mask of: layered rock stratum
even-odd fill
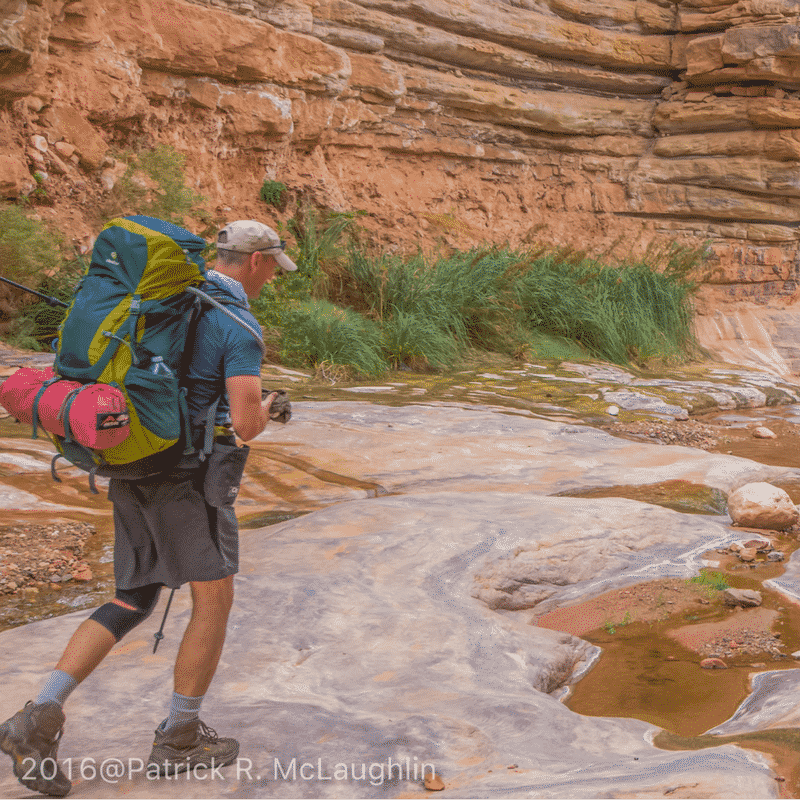
[[[35,189],[34,171],[44,172],[53,207],[40,212],[56,216],[63,230],[86,246],[100,221],[100,199],[120,175],[120,150],[167,142],[188,157],[188,175],[217,217],[268,214],[257,194],[264,179],[283,181],[292,194],[333,210],[366,212],[362,220],[382,245],[402,249],[439,242],[461,246],[482,242],[553,243],[623,258],[674,241],[712,251],[705,280],[715,298],[747,299],[772,305],[796,298],[800,201],[800,28],[797,6],[782,0],[687,0],[678,3],[650,0],[209,0],[35,0],[3,0],[0,4],[0,195],[22,197]]]

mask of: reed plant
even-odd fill
[[[681,360],[692,348],[690,296],[696,286],[683,276],[658,271],[646,262],[609,266],[588,259],[578,262],[562,259],[557,252],[535,259],[513,287],[514,300],[524,317],[526,327],[579,342],[590,355],[617,363],[645,362],[651,359]]]
[[[282,328],[284,324],[285,311],[297,304],[313,298],[329,300],[343,306],[351,305],[342,284],[341,275],[341,265],[347,258],[346,240],[357,214],[322,213],[313,208],[302,207],[285,224],[277,223],[277,232],[295,241],[288,249],[288,253],[298,267],[297,271],[279,275],[272,283],[267,285],[251,304],[254,312],[261,323],[267,327]]]
[[[383,345],[382,349],[384,357],[395,369],[405,367],[416,370],[441,369],[452,367],[459,351],[455,339],[430,318],[395,309],[390,318],[384,319],[381,328]]]
[[[345,258],[328,237],[320,242],[320,252],[335,252],[335,268],[328,271],[328,280],[314,280],[307,285],[328,296],[326,302],[284,302],[281,321],[287,356],[296,360],[305,351],[307,363],[349,364],[362,373],[375,374],[388,366],[421,369],[446,369],[469,347],[522,358],[597,358],[621,364],[685,361],[693,347],[690,298],[695,286],[687,274],[701,260],[702,252],[668,249],[655,264],[652,255],[633,263],[609,265],[571,250],[538,248],[519,252],[504,247],[453,253],[428,261],[421,253],[408,258],[370,254],[351,245]],[[326,272],[310,238],[306,239],[297,262]]]
[[[380,329],[374,322],[351,310],[338,307],[325,300],[310,300],[305,302],[294,304],[287,308],[283,321],[281,357],[286,363],[298,366],[316,367],[322,363],[350,366],[355,372],[371,376],[381,375],[389,366],[382,355],[382,341]]]

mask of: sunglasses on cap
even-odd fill
[[[269,247],[259,251],[260,252],[268,252],[272,250],[279,249],[283,252],[285,250],[287,242],[284,240],[280,240],[280,242]]]

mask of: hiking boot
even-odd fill
[[[157,766],[160,775],[175,775],[183,771],[201,767],[223,767],[234,761],[239,752],[239,742],[232,738],[219,738],[215,731],[197,718],[164,732],[160,727],[155,732],[155,739],[147,767]]]
[[[73,786],[58,764],[57,757],[58,743],[61,737],[65,717],[59,704],[53,701],[37,704],[29,700],[23,708],[0,726],[0,749],[12,758],[14,774],[22,785],[31,790],[52,796],[65,797]]]

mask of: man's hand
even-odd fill
[[[262,388],[262,407],[270,419],[285,424],[290,420],[292,415],[291,404],[286,390],[282,389],[270,392]]]

